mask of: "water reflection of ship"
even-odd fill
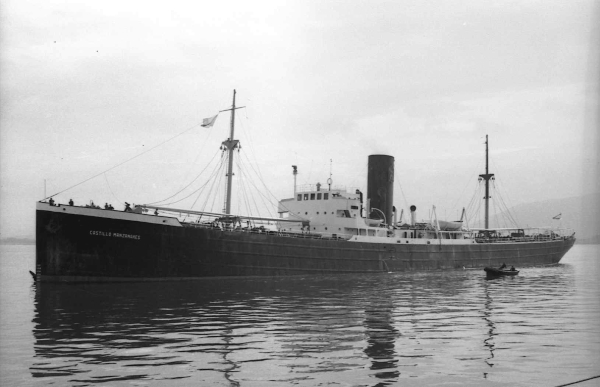
[[[376,300],[372,307],[365,311],[365,318],[364,325],[368,344],[364,351],[371,361],[370,369],[377,372],[373,375],[381,381],[375,386],[383,386],[391,384],[397,381],[400,374],[398,367],[398,359],[394,344],[401,333],[394,327],[393,316],[393,303],[391,298],[385,296]]]
[[[484,348],[490,354],[483,360],[490,370],[499,363],[495,357],[495,351],[498,345],[497,340],[501,338],[506,339],[497,332],[496,322],[504,315],[516,317],[522,314],[531,316],[538,308],[541,313],[546,313],[538,304],[533,308],[530,300],[540,300],[534,296],[542,294],[544,299],[552,300],[552,312],[559,314],[568,314],[568,310],[560,310],[569,308],[569,303],[561,301],[571,298],[575,288],[573,282],[573,267],[564,263],[554,267],[544,267],[528,269],[518,277],[502,277],[492,280],[484,279],[482,283],[485,299],[482,310],[482,318],[485,324],[486,337],[483,341]],[[483,375],[486,379],[490,372],[484,372]],[[547,320],[550,324],[553,320]],[[556,324],[561,324],[557,320]]]
[[[203,316],[199,308],[218,299],[219,295],[212,292],[213,282],[202,284],[169,283],[158,287],[154,284],[145,283],[129,284],[92,284],[88,285],[38,284],[35,297],[34,334],[35,361],[30,370],[33,377],[69,377],[71,382],[95,383],[98,379],[116,381],[152,378],[156,375],[149,375],[153,368],[164,366],[172,368],[192,363],[194,352],[212,353],[222,359],[220,373],[235,386],[230,373],[238,367],[227,355],[239,348],[232,341],[232,327],[236,322],[226,313],[215,316]],[[220,337],[221,341],[216,340],[208,345],[174,332],[186,332]],[[99,366],[119,364],[113,375],[97,375]],[[245,288],[251,293],[253,286]],[[234,291],[230,296],[239,297]],[[216,321],[211,327],[210,321]]]
[[[159,371],[180,378],[186,367],[230,384],[243,380],[245,373],[265,364],[283,375],[301,378],[323,377],[367,367],[374,384],[385,385],[397,382],[406,365],[415,366],[423,364],[403,364],[405,359],[424,358],[423,352],[411,353],[411,345],[417,344],[422,332],[437,328],[445,320],[427,323],[428,314],[452,308],[454,314],[461,310],[458,305],[470,301],[470,294],[482,287],[485,293],[474,299],[487,334],[483,344],[487,372],[499,360],[493,356],[500,343],[497,328],[499,314],[533,313],[528,304],[532,292],[539,292],[552,301],[553,308],[569,307],[561,298],[568,297],[573,287],[568,281],[569,267],[531,269],[511,287],[502,286],[505,281],[481,281],[481,286],[473,287],[469,276],[462,271],[434,274],[415,274],[410,277],[391,275],[382,281],[381,276],[349,276],[345,277],[265,280],[235,280],[162,283],[101,284],[76,285],[45,283],[37,284],[33,337],[35,357],[31,372],[34,377],[72,378],[91,383],[93,377],[106,377],[98,367],[116,367],[129,373],[109,377],[154,379]],[[527,298],[519,299],[519,294],[528,294]],[[438,307],[442,299],[445,308]]]
[[[399,374],[395,370],[394,338],[399,334],[393,327],[391,302],[371,295],[348,293],[357,278],[348,278],[344,280],[292,281],[243,281],[168,283],[158,285],[149,283],[76,285],[40,283],[35,291],[34,340],[35,361],[30,370],[33,377],[75,380],[82,383],[93,383],[95,378],[108,378],[112,381],[155,378],[159,368],[176,376],[182,368],[196,366],[199,357],[210,357],[210,366],[200,366],[205,373],[212,373],[234,385],[244,362],[257,360],[246,358],[250,352],[261,355],[265,360],[288,359],[295,354],[305,357],[353,349],[367,338],[365,353],[372,362],[372,369],[379,371],[375,376],[387,382]],[[318,364],[312,371],[343,371],[364,365],[341,359]],[[274,336],[273,348],[248,342]],[[112,364],[108,376],[98,369]],[[351,328],[364,326],[362,334]]]
[[[488,328],[487,336],[483,342],[485,347],[489,352],[489,356],[483,361],[490,367],[494,366],[493,360],[494,356],[495,344],[494,339],[496,328],[494,323],[492,320],[492,299],[490,295],[489,287],[489,283],[485,280],[483,284],[485,293],[485,300],[483,312],[483,318]],[[486,378],[488,373],[484,371],[484,378]]]
[[[241,384],[233,378],[233,374],[240,366],[230,355],[234,353],[237,348],[233,343],[233,329],[230,328],[225,331],[223,336],[223,340],[225,344],[224,349],[222,353],[223,362],[229,366],[223,373],[226,380],[230,383],[230,387],[237,387]]]

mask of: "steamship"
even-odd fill
[[[479,177],[485,184],[485,227],[478,229],[468,228],[463,219],[453,222],[438,220],[434,209],[431,221],[417,222],[416,206],[412,206],[408,222],[398,221],[393,201],[394,157],[387,155],[370,155],[368,161],[367,194],[342,188],[319,185],[299,187],[294,183],[294,196],[278,202],[278,217],[245,216],[230,213],[234,152],[240,145],[234,138],[235,89],[231,111],[230,137],[221,144],[228,157],[225,209],[222,213],[196,211],[149,205],[140,205],[121,211],[90,206],[54,203],[51,197],[36,203],[36,277],[38,281],[80,282],[186,280],[210,277],[320,275],[495,267],[505,263],[518,267],[558,263],[575,242],[574,232],[567,230],[489,228],[489,183],[495,176],[488,171],[488,143],[486,135],[486,172]],[[256,226],[263,221],[277,227]],[[294,165],[294,182],[297,171]]]

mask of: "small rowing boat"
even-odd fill
[[[509,270],[505,270],[487,267],[485,267],[484,270],[486,273],[488,277],[510,276],[514,276],[518,275],[519,271],[520,270],[515,270],[513,269]]]

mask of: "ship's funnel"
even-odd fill
[[[410,208],[411,213],[410,218],[410,223],[413,227],[416,223],[416,207],[415,205],[411,205]]]
[[[393,192],[394,170],[394,157],[387,155],[370,155],[368,159],[367,199],[370,200],[370,207],[381,211],[385,216],[386,223],[391,224],[393,220],[392,216],[393,210]],[[378,211],[372,210],[371,214],[366,214],[370,218],[372,213],[374,218],[381,218],[381,215],[378,215]]]

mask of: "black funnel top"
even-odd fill
[[[392,215],[393,211],[393,192],[394,170],[394,157],[387,155],[370,155],[368,159],[367,199],[370,199],[371,213],[366,215],[370,218],[381,219],[381,214],[373,209],[377,209],[385,214],[385,222],[390,225],[393,221]]]

